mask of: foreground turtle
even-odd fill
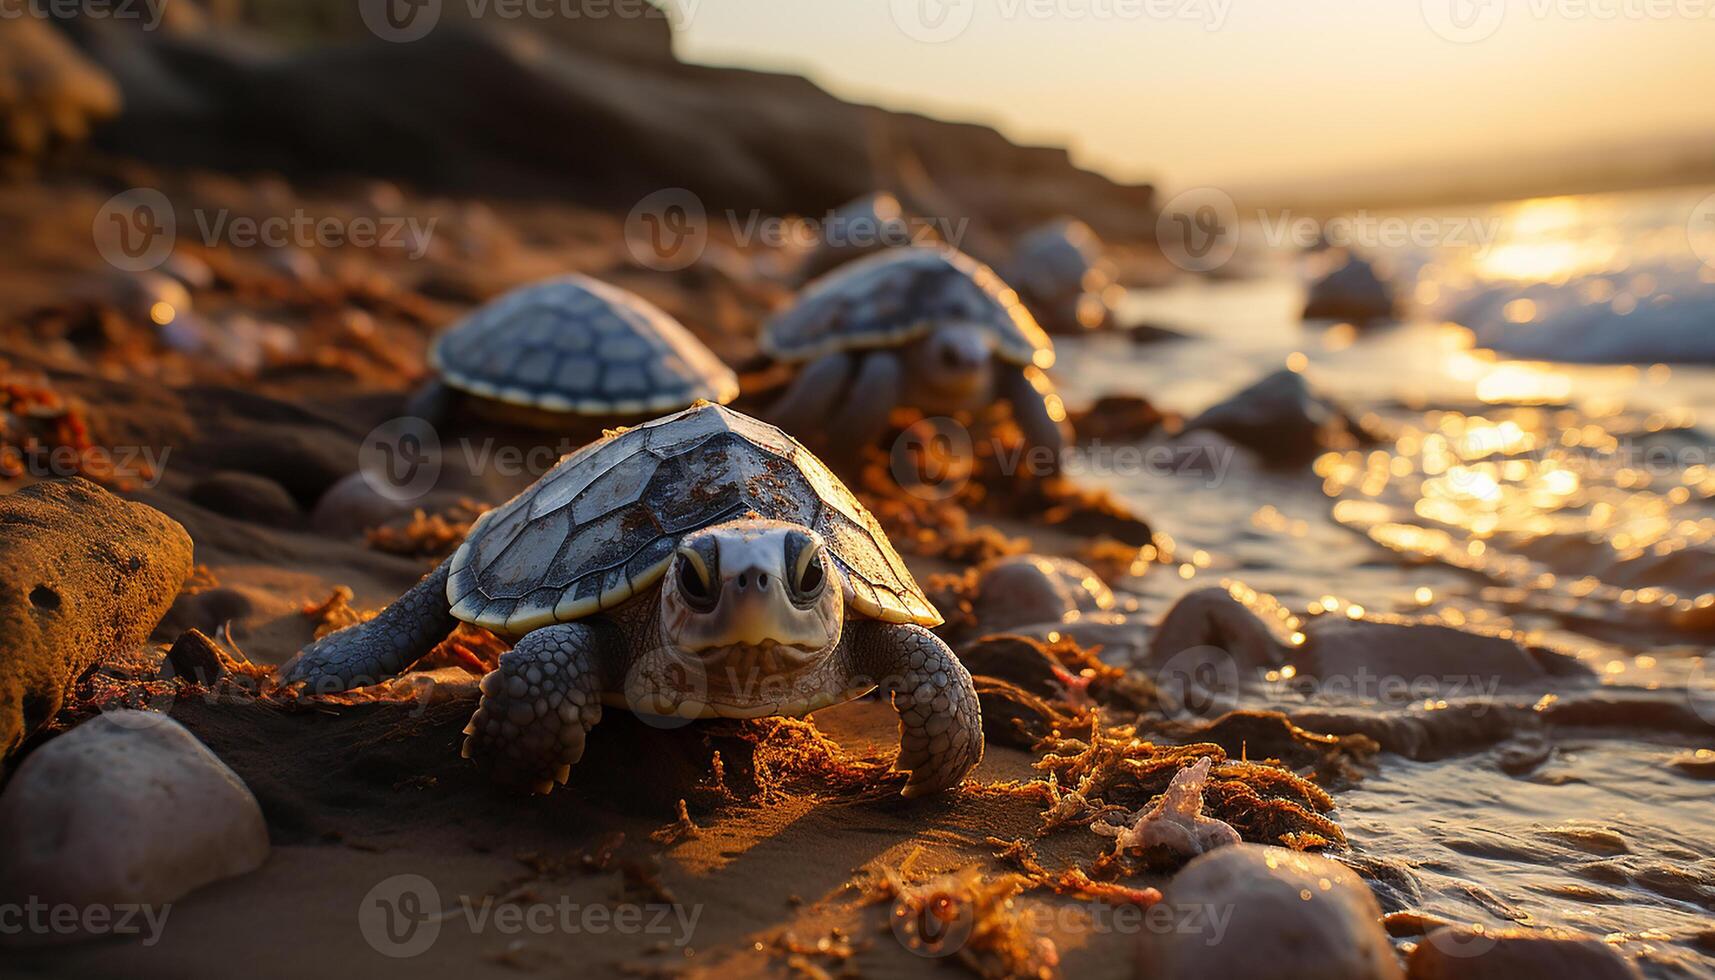
[[[852,262],[810,284],[797,302],[763,326],[761,348],[777,361],[805,364],[797,378],[771,410],[774,421],[794,433],[818,432],[852,449],[871,443],[881,434],[894,407],[904,405],[935,415],[977,410],[1000,398],[1010,402],[1013,416],[1030,444],[1049,448],[1056,461],[1064,444],[1064,411],[1043,372],[1055,362],[1052,343],[1012,291],[986,266],[944,245],[893,249]]]
[[[481,416],[540,428],[561,429],[581,416],[613,421],[645,418],[685,407],[700,399],[724,404],[738,395],[736,374],[673,317],[636,294],[584,275],[568,274],[514,290],[480,308],[435,340],[428,361],[440,376],[413,397],[407,412],[433,421],[446,418],[459,394]]]
[[[602,703],[679,717],[800,716],[880,687],[890,692],[900,719],[899,769],[910,771],[906,797],[954,787],[983,755],[980,711],[970,676],[949,648],[926,628],[942,622],[873,517],[817,458],[781,430],[722,407],[702,403],[680,413],[608,435],[562,460],[527,491],[481,518],[454,555],[374,619],[320,638],[280,669],[284,680],[318,691],[340,690],[399,672],[434,647],[462,620],[520,639],[481,683],[482,701],[465,732],[464,755],[493,759],[498,777],[548,791],[583,754],[586,731],[600,719]]]

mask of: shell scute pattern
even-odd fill
[[[458,618],[514,635],[553,622],[575,619],[611,607],[656,584],[682,534],[751,513],[801,524],[820,532],[851,585],[857,613],[888,621],[935,625],[942,621],[873,517],[815,457],[780,430],[706,402],[669,417],[616,433],[567,457],[525,493],[479,519],[454,558],[447,593]]]
[[[838,351],[900,346],[924,336],[936,323],[958,321],[982,324],[995,332],[998,354],[1009,362],[1046,369],[1053,364],[1053,344],[1017,296],[989,267],[945,245],[890,249],[850,263],[813,282],[794,305],[767,321],[761,344],[769,355],[787,362],[805,361]]]
[[[736,375],[674,318],[640,297],[583,275],[567,275],[515,290],[475,312],[435,341],[429,360],[452,387],[505,402],[558,411],[610,414],[677,409],[700,399],[729,402],[738,391]]]

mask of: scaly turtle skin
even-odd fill
[[[935,415],[980,409],[998,398],[1009,401],[1015,418],[1031,444],[1048,447],[1056,461],[1064,444],[1063,409],[1042,372],[1054,363],[1052,343],[1012,291],[988,267],[945,245],[891,249],[848,264],[810,284],[796,303],[763,326],[761,349],[778,361],[804,364],[796,380],[772,409],[772,419],[794,433],[820,432],[850,450],[872,443],[882,433],[893,407],[907,405]]]
[[[1114,289],[1114,270],[1103,257],[1104,245],[1089,226],[1078,220],[1062,219],[1040,226],[1020,238],[1005,269],[1006,277],[1043,326],[1053,333],[1078,334],[1110,326],[1112,313],[1108,294]]]
[[[434,647],[461,619],[521,639],[481,683],[483,698],[466,731],[465,755],[492,760],[498,777],[547,791],[567,779],[604,704],[681,717],[799,716],[882,687],[900,714],[901,749],[896,766],[911,773],[904,795],[915,796],[953,787],[980,760],[983,746],[978,702],[968,673],[948,647],[927,629],[942,621],[873,517],[815,456],[780,430],[722,407],[704,404],[601,439],[567,457],[518,497],[481,517],[455,555],[375,618],[319,639],[280,669],[284,680],[317,691],[342,690],[399,672]]]
[[[445,415],[451,391],[471,396],[470,404],[485,415],[556,429],[570,416],[645,417],[685,407],[700,399],[725,404],[738,395],[737,375],[678,321],[638,295],[583,275],[568,274],[515,290],[487,304],[435,339],[428,360],[441,378],[414,398],[409,412],[432,420]]]

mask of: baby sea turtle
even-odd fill
[[[1063,407],[1043,372],[1055,362],[1052,343],[1014,293],[992,270],[959,251],[942,245],[891,249],[847,264],[810,284],[795,304],[766,323],[760,340],[764,352],[779,361],[806,365],[771,411],[776,422],[794,433],[819,432],[853,448],[875,441],[896,405],[912,406],[934,416],[976,410],[1000,398],[1009,401],[1015,419],[1031,445],[1048,447],[1056,461],[1064,444]]]
[[[873,517],[819,459],[781,430],[728,409],[705,403],[638,427],[611,433],[562,460],[524,493],[480,518],[455,554],[372,620],[323,636],[280,669],[284,680],[317,691],[341,690],[399,672],[434,647],[462,620],[521,640],[481,682],[482,700],[465,731],[464,755],[493,760],[497,777],[549,791],[583,755],[586,731],[600,719],[602,703],[659,715],[693,717],[797,716],[883,688],[900,716],[899,769],[911,772],[904,795],[917,796],[953,787],[983,756],[980,710],[970,676],[952,651],[928,629],[942,621]]]
[[[800,282],[820,276],[846,263],[888,248],[919,244],[899,200],[891,193],[878,191],[853,200],[832,211],[823,222],[819,243],[806,257],[798,272]]]
[[[472,408],[486,417],[543,428],[560,429],[576,416],[595,416],[611,420],[648,417],[685,407],[700,399],[724,404],[738,395],[736,374],[674,318],[637,294],[583,275],[569,274],[519,288],[481,307],[434,341],[428,360],[441,377],[413,397],[408,413],[432,420],[446,417],[455,393],[466,395]]]
[[[1053,333],[1077,334],[1111,326],[1113,293],[1117,292],[1114,267],[1104,257],[1104,244],[1086,223],[1073,219],[1061,219],[1033,229],[1020,238],[1005,268],[1006,281],[1014,287],[1042,325]]]

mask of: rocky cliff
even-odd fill
[[[1017,146],[987,126],[952,123],[843,102],[801,77],[684,64],[671,54],[671,29],[665,16],[520,22],[493,17],[472,23],[469,5],[447,2],[433,31],[410,43],[390,43],[365,30],[350,5],[249,3],[215,8],[215,16],[178,16],[152,32],[114,21],[62,24],[88,57],[117,79],[124,110],[95,134],[103,150],[164,165],[204,167],[235,172],[275,171],[301,181],[351,175],[391,178],[431,192],[559,198],[624,210],[661,187],[689,187],[712,208],[815,215],[872,189],[891,189],[916,210],[937,217],[971,217],[995,231],[1010,232],[1056,214],[1080,215],[1106,237],[1145,238],[1154,228],[1149,186],[1124,186],[1074,166],[1063,149]]]

